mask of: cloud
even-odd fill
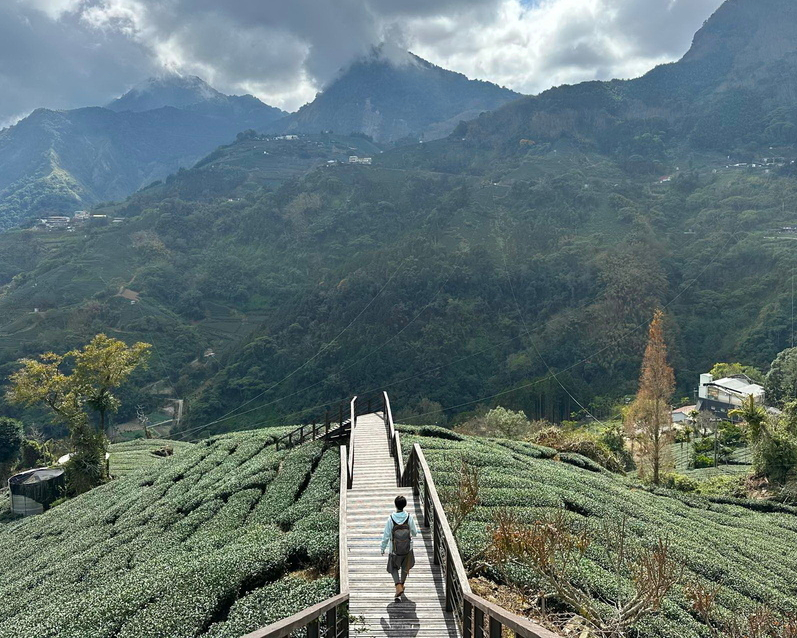
[[[129,0],[1,0],[0,9],[0,123],[40,106],[63,108],[104,103],[150,75],[169,69],[199,75],[228,94],[250,92],[273,105],[292,110],[309,100],[352,59],[387,41],[386,51],[409,49],[441,66],[532,94],[561,83],[639,75],[658,63],[678,59],[688,48],[692,35],[722,0],[439,0]]]

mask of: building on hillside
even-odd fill
[[[349,164],[363,164],[368,165],[372,164],[372,157],[359,157],[355,155],[349,156]]]
[[[765,394],[762,386],[753,382],[748,376],[740,374],[716,380],[710,373],[700,374],[700,382],[696,407],[697,411],[710,411],[715,418],[728,419],[731,411],[740,407],[747,398],[752,395],[756,404],[764,406]]]
[[[677,426],[688,423],[692,421],[691,413],[696,410],[696,405],[688,405],[672,410],[672,416],[671,418],[673,426]]]
[[[54,216],[49,216],[40,220],[40,224],[49,229],[60,229],[67,228],[71,221],[70,217],[66,216],[62,216],[52,215]]]
[[[291,135],[283,135],[277,136],[272,139],[276,140],[287,140],[291,141],[300,139],[299,138],[299,136],[294,134],[289,134]]]
[[[73,223],[80,223],[88,221],[92,215],[86,211],[75,211],[72,219]]]

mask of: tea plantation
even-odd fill
[[[136,439],[120,443],[116,443],[109,446],[109,467],[111,475],[116,478],[128,475],[142,468],[150,466],[163,459],[164,455],[171,456],[180,454],[192,448],[193,444],[179,441],[160,439]]]
[[[235,637],[284,617],[337,592],[334,568],[336,558],[339,449],[314,443],[286,452],[267,445],[273,431],[234,433],[207,440],[56,507],[41,516],[0,525],[0,638],[99,638],[115,636],[126,638]]]
[[[614,475],[575,455],[559,455],[552,449],[514,441],[461,436],[439,428],[401,426],[405,456],[415,441],[421,444],[441,495],[458,482],[461,457],[480,468],[480,506],[466,518],[458,533],[460,549],[466,562],[486,546],[493,512],[500,507],[512,508],[529,523],[563,508],[573,520],[585,521],[594,538],[579,572],[582,585],[588,585],[595,596],[612,600],[618,590],[630,586],[626,579],[613,573],[600,542],[604,521],[619,521],[626,516],[632,543],[648,543],[661,536],[671,540],[674,559],[685,567],[682,582],[669,593],[661,612],[643,619],[636,628],[639,637],[696,638],[710,635],[691,612],[682,585],[691,582],[720,585],[717,602],[721,615],[744,617],[761,605],[780,612],[797,611],[797,509],[753,501],[687,496],[665,490],[644,490],[629,479]],[[531,573],[517,569],[503,573],[492,573],[493,578],[503,578],[532,592],[538,591]]]

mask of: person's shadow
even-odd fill
[[[416,612],[416,603],[402,595],[400,601],[391,603],[387,605],[388,620],[383,617],[379,620],[383,630],[387,636],[395,635],[408,636],[417,636],[420,629],[420,622]]]

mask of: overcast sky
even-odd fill
[[[353,58],[381,42],[412,51],[438,65],[526,93],[537,93],[552,86],[586,80],[636,77],[659,63],[679,59],[687,50],[694,33],[720,4],[722,0],[0,0],[0,126],[8,125],[38,107],[65,108],[103,104],[149,76],[168,71],[198,75],[226,93],[251,93],[272,105],[292,111],[308,101]]]

